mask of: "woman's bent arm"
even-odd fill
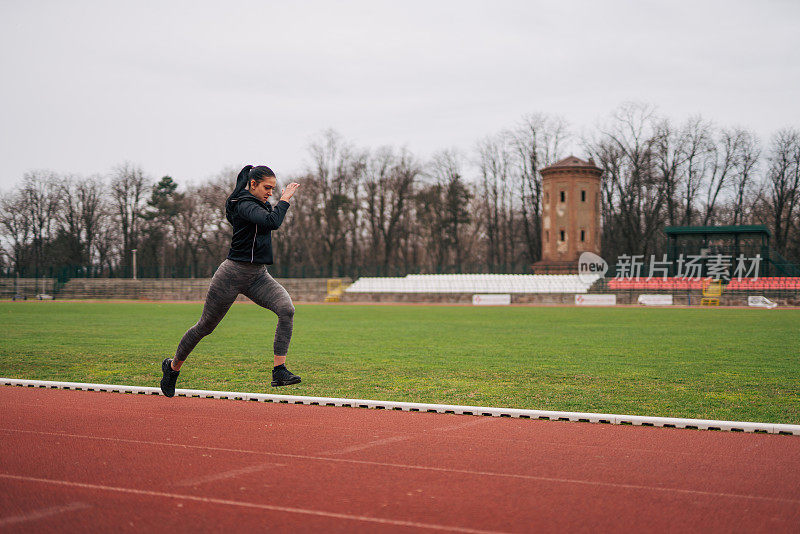
[[[279,228],[290,205],[287,201],[280,200],[271,212],[266,210],[253,201],[243,201],[239,203],[237,210],[238,215],[244,219],[257,225],[260,229],[267,230],[275,230]]]

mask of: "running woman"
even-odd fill
[[[273,254],[271,244],[271,232],[279,228],[290,205],[289,201],[299,186],[296,182],[290,183],[281,194],[280,200],[274,208],[266,201],[273,193],[276,183],[275,173],[266,166],[248,166],[243,167],[237,178],[235,189],[226,202],[226,217],[233,227],[231,246],[227,258],[216,271],[211,281],[202,314],[198,322],[185,333],[179,344],[174,358],[163,360],[160,387],[165,396],[172,398],[181,366],[200,340],[211,333],[223,318],[239,294],[243,294],[257,304],[277,314],[278,322],[274,340],[274,364],[271,386],[282,386],[300,383],[301,379],[286,368],[285,364],[293,326],[294,306],[288,293],[268,272],[266,266],[273,263]]]

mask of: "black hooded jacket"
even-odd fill
[[[273,261],[273,255],[271,243],[271,231],[279,228],[290,205],[287,201],[280,200],[274,208],[269,204],[262,202],[244,188],[247,184],[247,176],[250,166],[246,166],[242,171],[237,179],[237,186],[233,193],[226,202],[226,217],[233,227],[233,233],[230,250],[226,258],[237,261],[271,265]]]

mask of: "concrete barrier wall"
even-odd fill
[[[472,298],[475,293],[468,293],[345,293],[342,297],[341,301],[353,303],[357,302],[414,303],[439,303],[472,304]],[[511,294],[511,304],[574,304],[574,294],[544,293],[540,294]]]
[[[33,300],[40,293],[52,295],[57,299],[130,299],[203,301],[211,279],[118,279],[100,278],[72,279],[60,287],[53,278],[0,278],[0,299],[11,299],[17,294]],[[430,303],[458,303],[471,304],[473,293],[436,294],[424,293],[344,293],[341,297],[341,302]],[[324,302],[327,292],[327,278],[285,278],[278,280],[287,290],[295,302]],[[770,291],[754,292],[733,291],[724,293],[720,298],[720,306],[747,306],[748,296],[756,294],[765,296],[782,306],[800,306],[800,294]],[[511,294],[512,304],[574,305],[574,293],[547,293],[543,294]],[[699,306],[702,298],[701,291],[689,292],[673,292],[673,301],[676,306]],[[617,295],[617,303],[621,305],[636,305],[639,294],[663,292],[623,291],[610,292]],[[238,300],[247,301],[246,297],[240,296]],[[344,279],[346,286],[350,279]]]
[[[204,301],[211,279],[114,279],[94,278],[76,279],[70,280],[57,291],[56,298],[61,299],[127,299]],[[303,302],[323,302],[327,293],[327,279],[296,278],[298,279],[277,279],[287,290],[294,301]],[[239,300],[247,301],[246,297],[240,295]]]
[[[473,293],[345,293],[342,297],[342,302],[413,303],[438,303],[471,304]],[[575,293],[543,293],[541,294],[511,294],[511,304],[570,305],[575,305]],[[703,297],[701,291],[695,292],[679,292],[673,293],[673,306],[700,306]],[[720,300],[720,306],[748,306],[748,294],[738,292],[721,295]],[[637,299],[639,295],[645,293],[640,291],[611,291],[602,293],[617,295],[617,305],[638,305]],[[781,306],[800,306],[800,297],[794,297],[766,292],[760,292]]]
[[[55,279],[51,278],[0,278],[0,299],[24,298],[31,299],[35,298],[39,294],[46,294],[53,295],[55,287]]]

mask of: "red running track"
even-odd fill
[[[539,532],[658,531],[668,532],[797,532],[800,525],[800,439],[795,436],[751,434],[347,408],[29,388],[0,386],[0,531],[73,532],[133,531],[186,532],[327,532]]]

